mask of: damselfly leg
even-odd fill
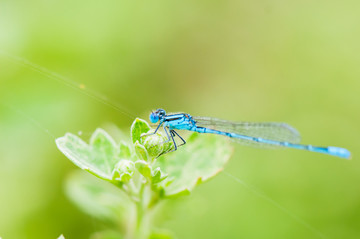
[[[171,130],[171,131],[174,137],[176,135],[177,136],[181,139],[183,143],[179,145],[178,146],[178,147],[182,146],[186,144],[186,142],[175,130]]]

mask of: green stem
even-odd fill
[[[135,238],[138,239],[145,239],[147,235],[147,226],[145,222],[144,224],[144,219],[146,216],[147,212],[145,204],[145,196],[146,198],[145,192],[146,186],[146,182],[141,182],[139,186],[140,186],[138,193],[138,197],[137,195],[138,200],[134,201],[134,202],[136,206],[136,219],[134,227],[135,232],[134,233]]]
[[[137,203],[136,201],[137,211],[137,230],[139,231],[141,228],[142,219],[143,219],[145,211],[144,204],[144,197],[145,183],[142,183],[140,187],[138,198],[139,199]]]
[[[160,199],[159,195],[158,194],[154,194],[156,195],[153,195],[147,207],[148,211],[149,210],[153,209],[155,205],[157,205]]]
[[[127,193],[135,204],[135,209],[136,211],[134,217],[133,223],[128,224],[128,232],[126,238],[130,239],[147,239],[151,230],[151,218],[154,214],[154,207],[159,203],[160,199],[159,195],[152,192],[149,180],[145,182],[145,178],[140,175],[138,179],[138,190],[132,185],[134,187],[129,186]]]

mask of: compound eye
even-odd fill
[[[151,113],[149,118],[151,123],[157,123],[159,120],[159,115],[158,114],[153,112],[154,113]]]
[[[158,109],[157,111],[160,116],[165,116],[166,114],[165,110],[161,109]]]

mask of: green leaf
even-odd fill
[[[111,174],[115,166],[119,161],[119,159],[117,156],[119,153],[119,149],[116,144],[115,142],[108,133],[101,129],[97,129],[93,134],[90,140],[90,144],[92,147],[92,154],[93,158],[97,159],[97,167],[101,168],[102,170],[108,174]]]
[[[148,153],[144,146],[139,143],[139,141],[136,141],[134,145],[135,149],[135,152],[139,158],[145,161],[148,161],[149,157]]]
[[[131,138],[133,143],[135,143],[137,141],[141,142],[141,134],[146,133],[150,130],[150,127],[148,123],[144,120],[138,118],[137,117],[133,123],[132,122],[131,129]]]
[[[153,184],[159,183],[160,182],[164,180],[168,177],[168,175],[162,172],[159,166],[157,169],[156,167],[156,169],[152,171],[152,175],[151,180]]]
[[[152,170],[150,165],[146,162],[142,160],[139,160],[135,162],[135,166],[136,168],[139,172],[141,174],[146,178],[149,179],[151,179],[151,170]]]
[[[156,184],[166,179],[167,177],[168,176],[164,173],[163,173],[159,167],[154,170],[152,168],[150,164],[150,163],[147,162],[142,160],[139,160],[135,162],[135,166],[136,168],[139,172],[141,174],[153,184]]]
[[[121,143],[120,141],[119,150],[120,150],[119,154],[119,158],[122,159],[130,159],[131,157],[131,151],[129,147],[126,143],[122,141]]]
[[[195,186],[202,182],[206,181],[221,171],[222,171],[224,166],[229,159],[233,151],[227,139],[214,135],[206,135],[194,133],[189,138],[186,145],[179,148],[176,152],[168,154],[159,158],[154,166],[160,167],[162,171],[168,174],[168,178],[161,183],[163,188],[165,191],[165,196],[177,196],[187,194],[193,190]]]
[[[90,140],[90,145],[87,144],[81,139],[77,136],[70,133],[68,133],[64,136],[56,139],[56,143],[58,148],[62,152],[76,165],[82,169],[87,171],[103,179],[108,180],[112,180],[112,173],[115,166],[118,162],[119,149],[114,141],[105,131],[101,129],[97,129],[93,134]]]
[[[65,190],[68,197],[83,211],[91,216],[118,224],[122,222],[125,223],[129,216],[131,215],[132,203],[126,194],[113,185],[98,179],[78,169],[67,178]]]

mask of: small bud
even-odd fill
[[[143,144],[147,151],[150,157],[156,157],[163,153],[168,152],[171,147],[171,142],[167,142],[168,140],[167,136],[163,133],[158,131],[156,134],[148,135],[141,138],[143,138],[141,143]],[[147,134],[151,133],[151,131],[147,133]]]
[[[126,183],[131,179],[134,173],[135,167],[134,163],[132,161],[128,160],[121,160],[115,167],[114,171],[113,172],[113,180],[116,180],[121,182]]]

